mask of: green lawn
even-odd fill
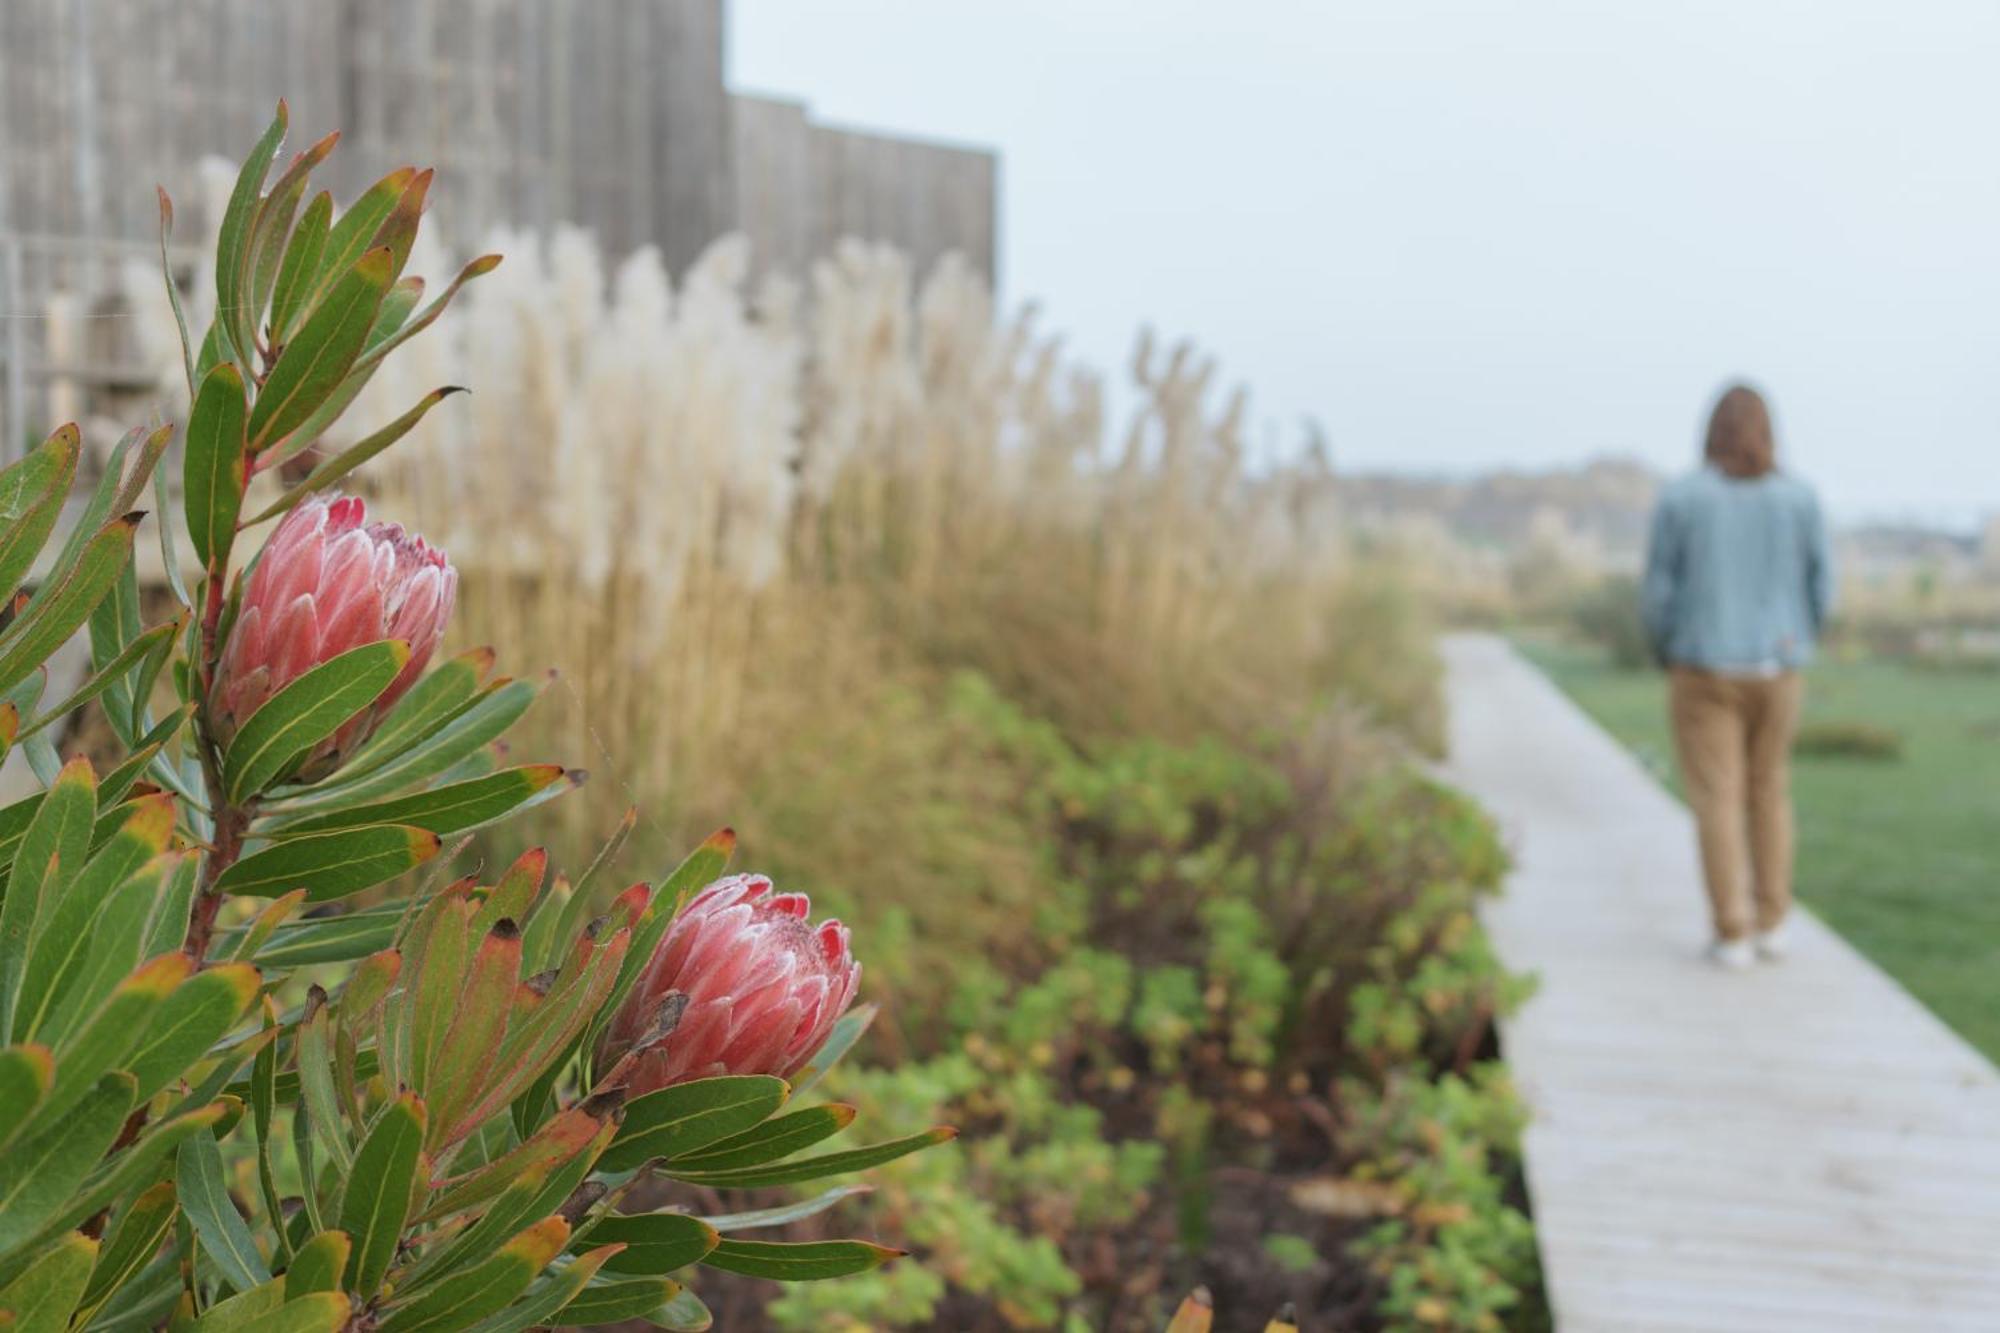
[[[1889,761],[1801,756],[1795,764],[1794,788],[1799,812],[1798,893],[1825,919],[1988,1055],[2000,1060],[2000,673],[1951,673],[1872,661],[1823,663],[1809,673],[1806,721],[1859,721],[1892,728],[1903,737],[1902,757]],[[1521,643],[1525,652],[1668,784],[1675,787],[1661,676],[1613,668],[1596,650],[1534,640]]]

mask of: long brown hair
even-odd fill
[[[1748,479],[1765,475],[1775,469],[1775,440],[1769,409],[1761,393],[1745,384],[1738,383],[1727,388],[1718,399],[1709,418],[1704,449],[1704,457],[1731,478]]]

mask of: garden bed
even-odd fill
[[[1472,907],[1496,886],[1505,861],[1490,825],[1467,800],[1421,776],[1395,745],[1363,729],[1325,725],[1283,744],[1131,741],[1076,745],[1005,698],[981,677],[964,673],[946,683],[932,716],[953,736],[956,782],[1007,796],[988,834],[1040,840],[1032,907],[986,899],[969,867],[963,895],[889,902],[820,889],[878,931],[956,938],[973,921],[987,948],[913,952],[923,963],[878,977],[890,1001],[884,1034],[898,1064],[837,1070],[829,1090],[888,1133],[953,1122],[959,1144],[884,1169],[872,1196],[843,1204],[843,1225],[914,1250],[914,1261],[841,1283],[781,1290],[755,1281],[705,1280],[701,1293],[729,1329],[1160,1330],[1185,1291],[1205,1284],[1217,1299],[1216,1329],[1256,1329],[1288,1303],[1310,1328],[1529,1329],[1542,1324],[1535,1253],[1517,1170],[1521,1109],[1496,1059],[1493,1020],[1526,992],[1491,956]],[[817,1219],[793,1226],[795,1239],[818,1235]]]

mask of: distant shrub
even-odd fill
[[[1943,674],[1961,674],[1990,675],[2000,674],[2000,653],[1976,650],[1957,646],[1922,647],[1906,659],[1908,665],[1917,669]]]
[[[1639,588],[1637,579],[1627,575],[1615,575],[1605,579],[1580,594],[1570,606],[1571,625],[1581,637],[1605,650],[1612,663],[1621,669],[1636,670],[1653,665],[1654,653],[1639,612]]]
[[[1862,606],[1836,617],[1824,636],[1827,648],[1836,654],[1890,660],[1913,669],[1948,674],[2000,674],[2000,622],[1990,610],[1966,614],[1928,613],[1906,601]]]
[[[1897,730],[1876,724],[1854,721],[1828,721],[1804,724],[1792,744],[1794,753],[1803,756],[1889,761],[1901,759],[1903,750],[1903,738]]]
[[[1444,720],[1440,687],[1441,665],[1431,647],[1437,629],[1433,615],[1406,582],[1390,570],[1373,570],[1369,576],[1352,578],[1335,591],[1329,613],[1336,630],[1313,669],[1320,692],[1359,710],[1379,725],[1396,730],[1432,756],[1444,753]]]

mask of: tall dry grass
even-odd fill
[[[1242,391],[1220,392],[1213,361],[1141,334],[1129,366],[1134,410],[1113,427],[1101,378],[1036,327],[1033,311],[1003,316],[982,278],[953,257],[920,278],[899,252],[850,241],[801,285],[777,277],[752,287],[746,242],[723,238],[675,283],[649,248],[610,269],[585,233],[496,235],[507,262],[387,365],[348,416],[359,430],[391,417],[442,383],[472,387],[362,475],[385,512],[443,542],[463,571],[459,641],[536,643],[562,676],[537,711],[544,750],[599,770],[590,798],[557,807],[599,829],[631,800],[677,837],[723,817],[755,820],[757,784],[782,781],[771,755],[810,765],[810,744],[850,745],[833,719],[895,714],[894,692],[930,674],[969,664],[1074,735],[1240,729],[1297,717],[1367,651],[1368,621],[1341,612],[1385,601],[1368,567],[1354,564],[1332,516],[1332,474],[1316,446],[1287,459],[1250,457]],[[1422,671],[1372,701],[1426,726]],[[418,255],[414,271],[449,272],[445,256]]]
[[[1142,335],[1130,364],[1136,410],[1109,441],[1102,382],[1023,315],[1002,317],[982,279],[953,258],[919,280],[902,254],[852,242],[815,267],[805,290],[778,278],[752,288],[742,239],[721,240],[676,284],[647,249],[608,272],[588,236],[567,230],[497,239],[509,261],[372,384],[354,419],[376,421],[444,382],[474,386],[468,408],[436,413],[372,478],[388,510],[444,540],[466,571],[462,639],[543,643],[565,678],[540,710],[552,738],[588,744],[605,777],[590,817],[602,823],[606,803],[634,799],[691,828],[737,807],[761,753],[823,726],[830,709],[857,713],[910,672],[970,663],[1076,733],[1250,725],[1306,706],[1348,645],[1338,611],[1357,585],[1329,511],[1331,478],[1321,456],[1250,462],[1242,392],[1219,394],[1213,362]]]

